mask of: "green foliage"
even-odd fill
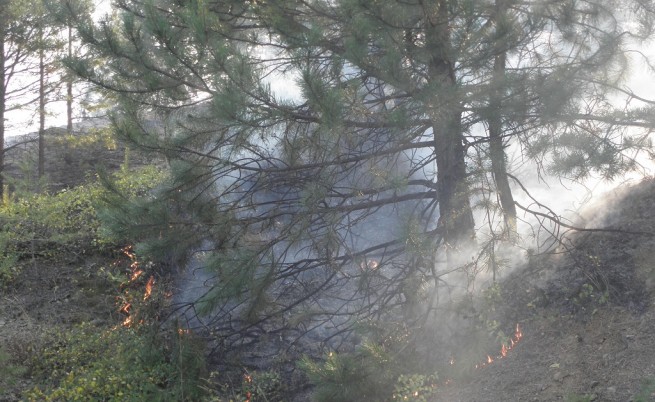
[[[102,252],[128,240],[117,236],[100,222],[98,211],[106,206],[106,200],[109,190],[105,189],[100,182],[96,181],[70,189],[63,190],[55,194],[41,193],[35,194],[28,191],[5,192],[0,207],[0,287],[6,286],[13,281],[25,263],[38,257],[50,259],[73,259],[80,258],[93,252]],[[160,170],[153,166],[148,166],[136,171],[123,170],[115,175],[114,182],[128,200],[145,196],[162,181],[163,176]]]
[[[25,367],[15,365],[10,361],[10,357],[8,353],[3,349],[5,348],[0,347],[0,395],[5,395],[6,389],[14,384],[18,377],[22,375],[26,371]]]
[[[655,400],[655,379],[649,378],[650,379],[645,379],[643,383],[639,393],[632,400],[635,402],[647,402]]]
[[[434,393],[438,379],[434,367],[423,365],[413,346],[413,341],[407,330],[395,328],[386,335],[370,333],[377,340],[368,339],[352,353],[329,353],[323,362],[317,362],[305,357],[299,365],[307,374],[310,380],[316,387],[314,399],[318,401],[349,401],[366,400],[375,401],[406,400],[427,401]]]
[[[569,402],[589,402],[593,401],[597,397],[590,395],[582,395],[572,394],[567,396],[566,401]]]
[[[111,127],[107,127],[103,128],[92,128],[90,129],[82,135],[69,134],[62,136],[58,136],[55,140],[59,143],[74,149],[78,148],[87,149],[91,149],[99,146],[108,150],[114,150],[117,148],[117,144],[115,136]]]
[[[470,344],[483,346],[493,340],[493,345],[503,344],[507,345],[511,336],[506,334],[501,328],[499,317],[497,310],[504,302],[506,297],[501,286],[498,282],[495,282],[481,292],[481,298],[468,297],[463,299],[456,307],[455,311],[471,320],[471,327],[468,334],[475,339],[468,342]],[[481,355],[485,355],[483,350],[477,352],[476,358]]]
[[[0,288],[2,288],[13,282],[19,271],[18,264],[18,256],[11,242],[12,235],[8,231],[0,230]]]
[[[579,292],[575,298],[574,296],[573,302],[577,305],[584,307],[590,305],[599,305],[606,304],[608,300],[609,296],[609,292],[607,290],[603,291],[598,291],[595,286],[589,283],[584,283],[581,287]]]
[[[66,253],[81,255],[93,250],[100,250],[123,240],[111,236],[110,232],[101,229],[101,224],[96,210],[103,206],[107,191],[98,181],[70,189],[66,189],[54,194],[18,194],[14,199],[0,205],[0,221],[4,235],[5,250],[12,247],[21,256],[38,254],[53,257]],[[144,195],[159,183],[162,177],[161,173],[156,167],[146,167],[136,172],[121,171],[115,176],[115,183],[127,197],[135,198]],[[0,247],[4,244],[0,234]]]
[[[129,328],[119,327],[108,330],[98,329],[88,324],[83,324],[70,330],[53,334],[49,345],[37,356],[32,364],[32,373],[45,385],[34,388],[26,393],[26,399],[33,401],[140,400],[181,401],[198,399],[204,394],[199,385],[203,371],[203,359],[198,345],[189,334],[181,332],[167,342],[163,342],[163,337],[149,328]]]
[[[241,392],[235,396],[236,400],[270,401],[277,401],[282,399],[282,383],[280,375],[276,370],[269,370],[267,371],[256,371],[245,374],[242,383]]]
[[[394,385],[393,399],[403,401],[408,400],[420,402],[427,402],[436,393],[436,386],[437,376],[435,375],[428,376],[419,374],[414,374],[412,375],[400,375],[395,386]]]
[[[391,360],[381,347],[372,343],[365,343],[357,352],[340,354],[330,352],[324,362],[315,362],[306,358],[301,361],[301,366],[307,373],[310,379],[317,387],[313,397],[318,401],[326,401],[343,402],[359,400],[377,400],[382,401],[388,398],[392,391],[393,376],[390,372],[392,368]]]

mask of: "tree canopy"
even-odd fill
[[[202,322],[237,344],[250,342],[243,334],[292,333],[300,337],[316,329],[327,344],[364,322],[385,319],[418,323],[432,312],[448,272],[458,269],[473,273],[483,269],[496,241],[515,239],[517,207],[558,221],[559,217],[541,209],[547,202],[535,199],[530,208],[515,203],[512,191],[524,191],[505,152],[510,147],[548,173],[579,179],[595,172],[610,178],[637,167],[636,154],[649,148],[653,105],[624,86],[632,51],[651,35],[652,6],[649,2],[573,1],[530,2],[437,0],[231,1],[118,0],[119,19],[80,25],[81,37],[92,47],[89,55],[67,61],[76,72],[110,93],[118,100],[113,119],[120,134],[139,146],[167,157],[172,179],[154,198],[131,204],[117,202],[112,218],[115,229],[143,239],[140,249],[182,265],[200,266],[210,284],[188,308],[213,313]],[[458,253],[472,251],[474,259],[457,260]],[[108,61],[102,66],[93,63],[100,57]]]

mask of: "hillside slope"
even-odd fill
[[[572,233],[554,255],[534,257],[527,267],[513,274],[501,286],[506,305],[498,314],[505,323],[518,322],[524,334],[520,342],[506,357],[473,372],[469,378],[440,387],[436,401],[593,401],[655,401],[655,309],[652,302],[655,283],[655,180],[647,179],[639,184],[609,196],[590,210],[590,224],[610,227],[614,231],[600,232],[593,231]]]

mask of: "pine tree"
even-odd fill
[[[88,24],[91,19],[91,15],[94,8],[93,2],[89,0],[44,0],[48,15],[54,25],[60,28],[64,33],[62,48],[57,59],[64,62],[60,67],[60,73],[64,75],[65,93],[63,97],[66,103],[66,119],[67,133],[72,135],[73,129],[73,122],[74,104],[75,98],[81,96],[75,93],[74,88],[79,82],[75,74],[66,67],[65,60],[69,60],[73,58],[75,54],[83,52],[74,24]],[[82,96],[89,92],[85,88]]]
[[[195,305],[217,313],[212,318],[229,324],[224,337],[238,343],[246,338],[234,336],[266,327],[268,332],[307,327],[331,326],[335,333],[350,331],[356,323],[369,319],[421,319],[421,300],[438,286],[442,273],[436,272],[435,259],[476,243],[472,201],[498,193],[506,227],[512,231],[517,217],[504,148],[513,144],[526,149],[526,157],[554,162],[552,172],[580,176],[596,170],[608,176],[634,166],[627,151],[644,149],[644,139],[628,139],[621,130],[631,126],[651,129],[646,113],[617,111],[609,97],[619,89],[627,28],[605,3],[548,2],[539,5],[514,2],[341,0],[337,1],[152,1],[120,0],[121,20],[80,27],[83,39],[92,47],[89,57],[70,64],[82,77],[113,93],[118,102],[113,118],[119,133],[139,147],[163,154],[170,162],[171,180],[155,199],[125,206],[118,197],[111,219],[115,228],[141,240],[141,250],[181,263],[190,259],[203,266],[214,283]],[[649,9],[641,2],[634,9],[649,30]],[[103,68],[92,64],[96,58],[108,59]],[[499,223],[489,214],[489,226]]]
[[[39,35],[38,26],[31,12],[33,3],[29,0],[1,0],[0,5],[0,40],[2,44],[0,50],[0,167],[0,196],[4,190],[4,183],[2,175],[4,167],[4,141],[8,112],[21,109],[35,100],[30,94],[38,90],[38,79],[34,80],[29,73],[34,66],[30,59]],[[18,82],[19,78],[23,82]]]
[[[64,42],[59,38],[60,32],[60,28],[56,22],[51,16],[45,3],[41,0],[31,2],[31,14],[33,19],[33,23],[37,28],[37,32],[35,40],[31,47],[31,51],[38,60],[38,114],[39,118],[38,141],[38,177],[41,178],[45,175],[45,144],[46,106],[51,100],[51,96],[57,87],[49,81],[49,77],[55,69],[55,65],[57,53],[61,51]]]

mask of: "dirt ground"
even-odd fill
[[[435,401],[470,402],[481,401],[545,401],[572,400],[576,396],[581,397],[585,396],[594,401],[630,401],[641,391],[643,380],[655,377],[655,337],[652,332],[655,327],[655,314],[650,310],[639,316],[627,314],[620,308],[600,309],[588,322],[581,322],[574,318],[558,316],[536,316],[523,322],[523,339],[507,357],[479,370],[466,382],[450,384],[441,388]]]
[[[573,234],[561,250],[568,247],[570,252],[552,256],[536,256],[529,265],[512,275],[502,284],[505,306],[497,314],[505,324],[520,323],[523,337],[507,357],[477,370],[466,378],[440,385],[434,402],[541,401],[632,401],[639,395],[642,401],[655,400],[655,387],[644,387],[644,381],[655,380],[655,308],[653,302],[655,281],[655,180],[646,180],[641,184],[608,199],[597,210],[614,211],[599,221],[596,215],[592,224],[605,224],[616,230],[612,232],[586,232]],[[15,286],[0,293],[0,343],[15,357],[28,359],[39,345],[44,331],[88,321],[99,326],[115,325],[122,320],[116,306],[116,288],[102,272],[112,261],[108,258],[95,260],[73,259],[70,263],[51,266],[39,261],[36,265],[28,264]],[[20,391],[31,387],[30,378],[22,378],[7,395],[0,396],[3,401],[19,400]]]
[[[593,207],[593,225],[603,224],[615,231],[571,233],[570,240],[558,249],[567,253],[546,257],[536,257],[529,265],[513,275],[501,286],[508,302],[501,314],[503,321],[520,323],[524,338],[506,357],[476,371],[467,379],[441,387],[434,402],[517,401],[655,401],[655,385],[645,386],[644,382],[655,380],[655,311],[652,294],[655,288],[655,182],[650,179],[610,197]]]
[[[117,287],[103,273],[103,266],[109,266],[114,259],[108,257],[84,261],[71,261],[65,264],[60,262],[52,265],[37,259],[34,264],[28,263],[14,284],[7,289],[0,291],[0,344],[16,363],[29,365],[29,360],[34,358],[34,352],[41,348],[48,332],[66,328],[84,322],[89,322],[99,327],[109,327],[121,321],[116,306]],[[11,401],[20,400],[20,394],[34,385],[28,375],[18,380],[10,390],[0,397],[0,401]]]

